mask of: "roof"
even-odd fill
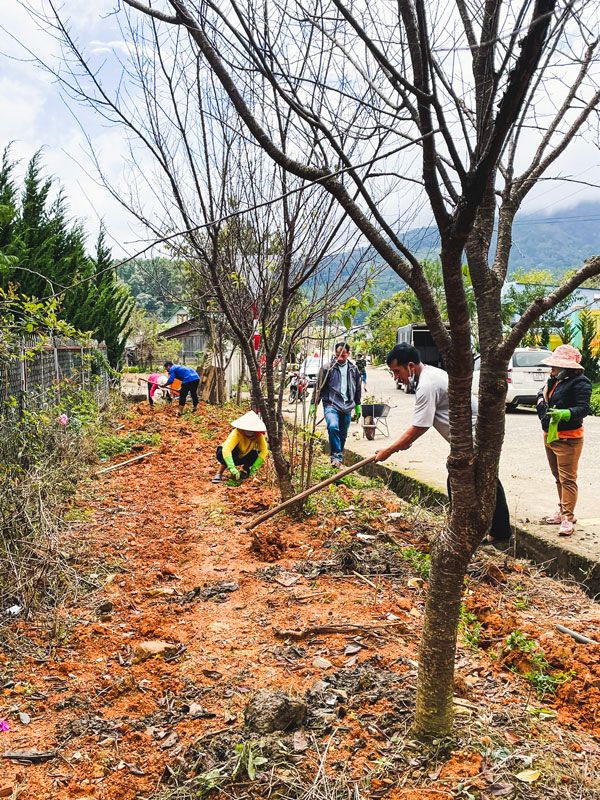
[[[206,325],[201,321],[199,317],[193,317],[193,318],[161,331],[159,335],[160,337],[169,339],[182,337],[195,332],[206,332]]]

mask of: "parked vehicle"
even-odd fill
[[[516,348],[508,364],[507,377],[508,386],[506,400],[507,410],[514,410],[519,405],[535,405],[539,390],[547,379],[551,368],[541,363],[551,355],[551,351],[544,348],[530,347],[528,348]],[[479,392],[480,364],[480,356],[476,356],[474,363],[474,369],[472,389],[473,394],[477,396]]]
[[[307,376],[297,371],[292,374],[289,389],[289,397],[288,402],[303,401],[306,395],[309,381]]]
[[[307,388],[315,388],[319,372],[324,363],[324,357],[313,356],[305,359],[300,366],[299,373],[305,376],[308,379]]]
[[[405,343],[413,346],[418,349],[422,363],[443,368],[443,359],[426,323],[411,323],[397,329],[397,344]],[[409,394],[413,394],[416,389],[416,385],[411,381],[407,387],[401,381],[397,381],[396,385],[398,389],[404,389]]]

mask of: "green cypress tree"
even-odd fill
[[[96,294],[96,302],[95,315],[96,327],[95,331],[98,339],[105,342],[107,350],[107,358],[112,367],[117,368],[121,365],[126,341],[131,331],[128,325],[135,306],[135,301],[127,287],[118,279],[116,271],[112,265],[112,257],[111,252],[106,243],[105,229],[101,227],[96,248],[96,255],[93,262],[95,273],[94,287]]]
[[[15,225],[17,217],[17,192],[12,175],[15,164],[10,159],[10,147],[5,147],[0,164],[0,251],[6,256],[14,255],[15,237]],[[6,284],[2,283],[2,288],[6,288]],[[5,280],[8,282],[8,275]]]

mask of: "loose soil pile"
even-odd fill
[[[417,509],[410,509],[383,487],[361,479],[333,487],[318,497],[318,512],[299,521],[280,515],[249,534],[239,525],[279,500],[267,469],[239,487],[209,483],[215,469],[214,450],[229,431],[227,410],[203,406],[197,416],[175,420],[170,409],[151,411],[141,405],[125,419],[123,432],[161,432],[157,454],[91,481],[80,492],[71,530],[64,543],[88,587],[52,620],[17,621],[5,628],[0,667],[0,716],[11,726],[0,738],[0,773],[0,797],[115,800],[207,797],[355,797],[400,800],[459,798],[597,796],[600,716],[600,645],[582,645],[555,630],[557,622],[600,640],[600,610],[576,587],[557,582],[508,557],[481,553],[473,564],[466,589],[462,635],[457,662],[455,738],[425,748],[410,738],[418,650],[427,580],[427,542],[442,522]]]

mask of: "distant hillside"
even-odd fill
[[[547,214],[520,215],[516,219],[513,230],[513,245],[509,265],[509,275],[520,268],[526,271],[537,269],[547,270],[558,277],[568,269],[582,264],[585,259],[600,253],[600,202],[586,202],[572,208]],[[437,260],[439,253],[439,239],[435,230],[431,228],[418,228],[407,231],[402,239],[419,259]],[[404,283],[388,269],[383,269],[376,279],[376,293],[378,297],[387,296],[404,288]],[[382,264],[380,258],[373,258],[373,264]]]

